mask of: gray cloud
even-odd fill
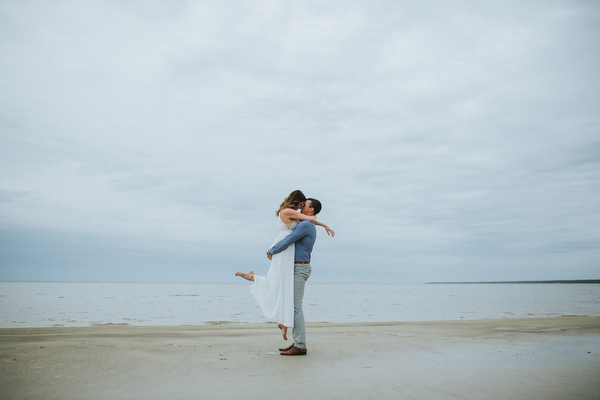
[[[344,2],[240,2],[236,3],[180,2],[2,3],[0,15],[1,50],[0,167],[2,246],[7,252],[0,265],[4,279],[103,280],[101,265],[110,265],[107,280],[196,281],[227,281],[234,270],[267,268],[263,255],[275,232],[274,211],[285,195],[297,187],[324,202],[322,218],[338,232],[334,240],[321,233],[315,254],[316,281],[331,282],[597,278],[600,252],[598,98],[597,47],[600,7],[592,2],[497,3],[431,2],[415,4]],[[43,263],[52,259],[52,274]]]

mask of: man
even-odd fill
[[[314,223],[307,221],[300,221],[296,228],[287,236],[272,247],[267,253],[268,258],[271,259],[273,255],[285,250],[290,244],[295,243],[294,284],[294,326],[292,331],[294,343],[287,348],[280,348],[281,355],[307,355],[306,336],[306,330],[302,304],[304,294],[305,284],[311,273],[311,254],[316,238],[316,229]],[[303,206],[301,213],[310,216],[315,216],[320,212],[322,207],[320,202],[313,198],[308,198]]]

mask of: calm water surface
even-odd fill
[[[94,283],[0,283],[0,328],[15,327],[82,326],[99,324],[163,325],[245,324],[266,322],[249,291],[249,284],[116,284]],[[565,315],[587,315],[600,316],[600,284],[496,284],[404,285],[315,285],[308,283],[305,295],[305,315],[308,322],[366,322],[444,320],[496,318],[551,317]]]

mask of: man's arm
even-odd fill
[[[305,236],[309,233],[309,225],[311,222],[306,221],[302,221],[292,232],[283,239],[274,245],[268,252],[273,255],[283,251],[293,243],[299,240]]]

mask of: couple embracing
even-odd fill
[[[311,254],[316,238],[316,224],[324,227],[330,236],[336,235],[327,225],[317,221],[316,216],[322,209],[321,203],[313,198],[306,198],[300,190],[294,190],[282,203],[276,213],[279,218],[279,232],[272,246],[267,252],[267,256],[271,261],[270,267],[266,276],[255,275],[253,271],[235,274],[253,282],[250,289],[266,318],[277,322],[286,341],[288,327],[294,328],[292,332],[294,343],[287,348],[280,348],[281,355],[307,355],[305,320],[302,306],[305,284],[311,273]]]

